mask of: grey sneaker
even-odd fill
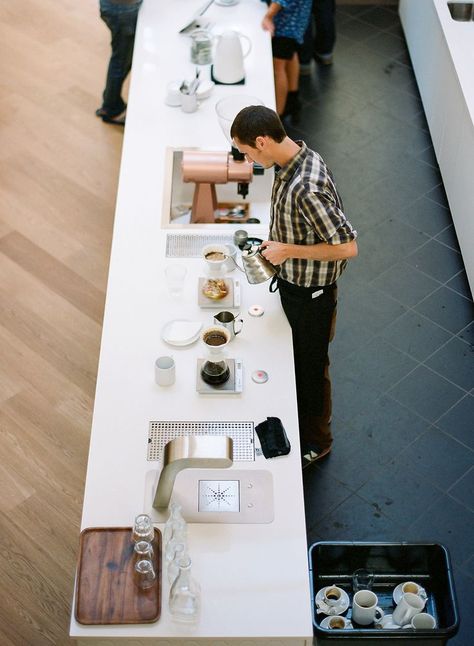
[[[311,61],[308,63],[300,63],[300,68],[299,72],[300,76],[307,76],[311,74],[312,72],[312,63]]]
[[[332,65],[333,63],[333,55],[334,54],[331,53],[327,54],[315,54],[315,59],[319,64],[324,65]]]

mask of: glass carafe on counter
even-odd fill
[[[230,332],[225,328],[221,326],[212,326],[204,330],[201,337],[207,351],[207,356],[201,367],[201,376],[204,381],[211,385],[218,385],[226,382],[231,374],[225,358],[224,349],[231,339]]]
[[[188,556],[184,556],[178,561],[179,571],[177,577],[170,589],[169,608],[174,620],[187,623],[193,623],[197,621],[199,616],[201,600],[200,588],[196,581],[191,577],[191,560]]]

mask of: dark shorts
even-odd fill
[[[299,51],[300,46],[296,40],[291,38],[281,36],[277,36],[272,38],[272,54],[274,58],[282,59],[287,60],[291,60],[294,54]]]

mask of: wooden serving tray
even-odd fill
[[[75,618],[79,623],[88,625],[101,624],[121,624],[150,623],[158,620],[161,613],[161,532],[155,528],[155,538],[153,542],[154,556],[154,564],[157,577],[155,585],[150,589],[142,590],[137,587],[134,581],[134,566],[136,561],[131,527],[87,528],[81,532],[79,558],[76,585],[76,599]]]

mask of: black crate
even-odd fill
[[[440,544],[410,543],[321,542],[312,545],[309,551],[313,622],[314,630],[318,643],[326,640],[331,641],[331,646],[348,646],[346,641],[373,646],[379,643],[398,640],[399,645],[428,646],[444,645],[458,631],[459,621],[451,567],[447,549]],[[436,618],[438,628],[430,630],[415,630],[406,629],[384,630],[373,627],[356,627],[351,630],[324,629],[319,624],[326,615],[316,615],[315,594],[323,587],[336,584],[348,593],[351,603],[345,616],[351,619],[352,591],[352,573],[361,567],[375,572],[373,591],[378,595],[379,605],[389,615],[394,609],[392,591],[400,583],[413,580],[425,588],[428,596],[425,610]]]

